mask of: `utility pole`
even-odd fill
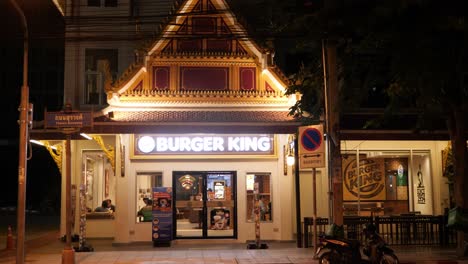
[[[19,132],[19,155],[18,178],[18,190],[17,213],[17,226],[16,228],[17,236],[16,249],[17,247],[16,262],[18,264],[23,264],[25,257],[24,243],[25,237],[25,215],[27,168],[27,142],[29,131],[29,125],[32,120],[32,105],[29,104],[28,70],[28,32],[27,21],[23,11],[15,0],[10,0],[15,9],[18,13],[20,17],[24,35],[23,66],[23,84],[21,90],[21,100],[19,108],[20,115],[18,123],[20,127]],[[31,110],[31,115],[27,114]]]
[[[331,222],[339,225],[343,225],[343,185],[341,163],[341,155],[339,131],[339,114],[336,106],[338,103],[338,84],[337,77],[336,46],[333,40],[325,39],[322,43],[325,92],[325,105],[326,127],[325,127],[328,152],[328,164],[330,199],[330,216]]]
[[[331,222],[339,225],[343,225],[343,186],[341,162],[341,152],[339,131],[339,113],[337,108],[339,95],[338,90],[337,63],[337,51],[333,21],[329,21],[328,31],[323,38],[322,43],[322,53],[324,77],[325,111],[325,128],[327,145],[328,159],[329,189],[330,218]],[[324,8],[331,10],[337,7],[339,1],[335,0],[324,0]],[[327,33],[332,31],[332,34]]]

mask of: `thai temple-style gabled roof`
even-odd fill
[[[137,53],[137,63],[131,65],[115,83],[106,82],[106,89],[108,106],[95,115],[94,129],[89,133],[114,133],[167,132],[176,133],[197,132],[226,133],[238,132],[251,133],[294,133],[300,122],[288,115],[290,107],[295,103],[296,96],[284,96],[287,80],[273,63],[274,51],[261,48],[255,43],[230,9],[225,0],[185,0],[162,30],[158,38],[148,48]]]
[[[296,124],[291,116],[288,116],[289,108],[293,103],[284,93],[287,84],[285,79],[272,63],[273,52],[259,48],[238,21],[224,0],[188,0],[181,5],[176,13],[163,29],[159,37],[141,57],[141,64],[132,68],[124,79],[107,88],[109,106],[102,111],[109,121],[120,122],[224,122],[229,123],[244,122],[291,122]]]

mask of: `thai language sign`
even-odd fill
[[[314,126],[307,126],[299,127],[299,155],[300,167],[301,169],[310,168],[320,168],[325,167],[325,149],[323,139],[323,125],[316,125]]]
[[[45,127],[47,128],[51,127],[56,128],[61,128],[84,127],[91,127],[93,121],[91,112],[45,112]]]

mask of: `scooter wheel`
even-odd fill
[[[389,254],[383,254],[381,258],[379,263],[382,264],[399,264],[399,262],[398,258],[395,254],[391,253]]]
[[[318,260],[318,263],[321,264],[333,264],[340,263],[340,255],[335,252],[326,252],[322,254],[321,254]]]

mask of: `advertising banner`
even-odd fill
[[[348,155],[342,159],[343,179],[343,199],[346,201],[356,201],[359,199],[365,201],[404,200],[408,200],[408,158],[369,158],[361,155],[359,161],[359,168],[356,164],[356,155]]]
[[[170,246],[172,239],[173,228],[172,223],[173,223],[172,214],[172,187],[153,187],[153,211],[152,232],[153,246]]]

